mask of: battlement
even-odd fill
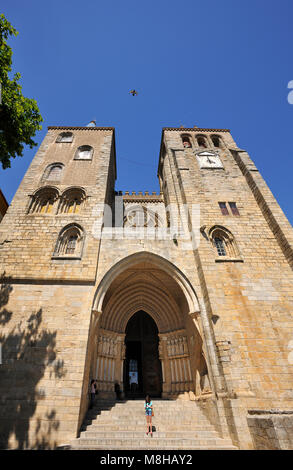
[[[139,191],[138,192],[134,191],[130,192],[131,191],[118,191],[117,190],[116,195],[124,197],[123,198],[123,200],[136,201],[140,200],[145,201],[156,201],[163,202],[163,193],[161,193],[154,191],[150,193],[149,191],[143,191],[145,192]]]

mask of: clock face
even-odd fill
[[[201,168],[223,168],[223,166],[219,156],[217,153],[207,151],[203,151],[196,154],[197,159]]]

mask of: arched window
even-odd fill
[[[215,254],[221,259],[225,259],[240,260],[240,256],[239,251],[234,238],[231,232],[225,228],[220,226],[214,226],[209,233],[210,239],[215,251]]]
[[[91,160],[92,158],[93,153],[93,149],[92,147],[87,145],[82,145],[84,146],[80,146],[77,150],[74,159],[79,160]]]
[[[53,181],[55,182],[60,181],[61,178],[64,165],[61,163],[55,163],[51,164],[46,168],[42,178],[42,181],[46,181],[45,180],[49,181]]]
[[[205,147],[207,147],[206,138],[203,136],[197,136],[196,138],[198,146],[201,147],[207,148]]]
[[[73,140],[73,133],[71,132],[63,132],[59,134],[56,140],[56,143],[71,143]]]
[[[222,146],[222,142],[220,137],[216,135],[213,135],[212,137],[211,135],[211,139],[213,143],[214,147],[216,147],[220,148]]]
[[[48,214],[53,213],[53,209],[55,202],[59,196],[57,188],[48,187],[44,187],[39,190],[32,196],[32,200],[30,205],[29,212],[30,213]]]
[[[58,258],[67,257],[81,258],[83,249],[84,241],[84,234],[83,230],[79,225],[75,224],[71,224],[63,229],[61,231],[58,238],[53,256]]]
[[[61,175],[62,169],[62,167],[60,166],[54,165],[56,166],[52,166],[48,175],[48,180],[59,180]]]
[[[79,213],[82,205],[86,198],[86,196],[85,191],[81,188],[70,188],[63,193],[61,199],[60,204],[58,209],[58,213],[74,214]]]
[[[186,135],[183,135],[181,136],[184,148],[190,148],[192,147],[191,142],[190,136]]]

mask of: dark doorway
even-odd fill
[[[127,325],[125,341],[126,347],[126,354],[124,372],[124,390],[128,398],[137,398],[144,397],[147,393],[154,397],[160,397],[162,389],[162,381],[161,364],[159,359],[158,346],[159,341],[158,334],[158,330],[155,322],[145,311],[139,311],[131,317]]]

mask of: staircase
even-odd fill
[[[180,400],[168,400],[154,399],[153,406],[155,415],[152,419],[152,423],[155,427],[152,438],[146,435],[146,420],[144,412],[144,400],[135,400],[112,402],[98,401],[93,409],[88,411],[79,437],[70,443],[70,448],[76,450],[92,450],[96,449],[105,450],[127,449],[148,450],[179,450],[183,449],[212,450],[236,450],[230,439],[221,439],[214,427],[208,420],[195,402]]]

